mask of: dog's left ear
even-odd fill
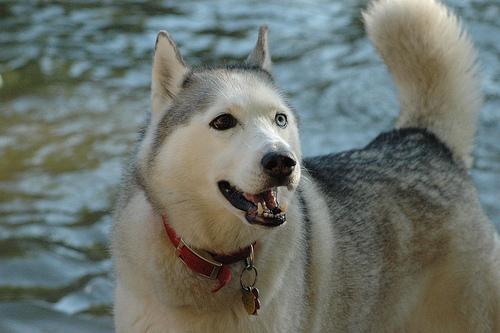
[[[181,56],[174,42],[166,31],[160,31],[157,36],[153,63],[151,88],[152,110],[153,119],[157,119],[169,106],[181,88],[181,84],[188,69]]]
[[[272,65],[271,59],[268,47],[268,30],[267,26],[261,26],[259,30],[258,40],[254,49],[251,53],[246,60],[246,64],[257,66],[270,73],[271,73]]]

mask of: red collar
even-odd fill
[[[211,292],[217,292],[231,280],[232,276],[231,270],[226,266],[248,258],[253,250],[255,243],[244,248],[234,253],[220,255],[210,253],[213,259],[207,258],[197,252],[184,242],[181,238],[177,236],[174,230],[167,222],[166,217],[162,215],[162,219],[165,230],[171,242],[176,248],[176,254],[185,265],[194,272],[203,277],[213,280],[219,280],[219,285]]]

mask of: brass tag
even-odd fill
[[[246,310],[249,315],[257,315],[257,310],[260,310],[259,292],[257,288],[252,287],[248,287],[243,289],[242,290],[242,301],[244,306]]]

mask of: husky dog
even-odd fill
[[[187,67],[170,36],[163,31],[157,36],[152,74],[152,111],[126,176],[114,217],[112,252],[116,271],[115,318],[117,332],[500,332],[500,244],[498,235],[480,207],[477,193],[468,174],[477,115],[481,102],[473,45],[455,18],[444,6],[433,0],[382,0],[373,2],[363,16],[369,36],[382,57],[398,87],[401,113],[395,129],[382,134],[362,149],[302,160],[297,127],[297,116],[273,82],[266,27],[261,28],[256,47],[243,65],[193,68]]]

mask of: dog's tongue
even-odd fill
[[[256,205],[260,202],[265,202],[267,207],[270,209],[277,207],[277,203],[275,195],[272,189],[267,191],[254,195],[250,194],[245,194],[245,198],[250,201],[251,201]]]
[[[273,209],[273,208],[277,207],[277,203],[276,198],[273,191],[271,190],[261,193],[263,200],[265,200],[266,204],[269,209]]]

